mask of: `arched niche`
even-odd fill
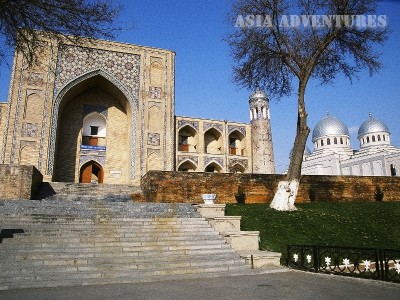
[[[213,172],[220,173],[222,171],[222,167],[217,163],[216,162],[212,162],[205,167],[205,172]]]
[[[204,139],[205,153],[210,154],[222,154],[223,152],[222,134],[217,130],[214,128],[210,128],[210,129],[206,131],[204,135]]]
[[[234,130],[233,132],[229,134],[229,154],[232,155],[237,155],[241,156],[245,155],[245,138],[243,134],[237,130]]]
[[[196,130],[191,126],[190,125],[186,125],[178,130],[178,151],[189,152],[197,152],[198,138],[198,134]]]
[[[188,160],[186,160],[179,165],[178,170],[178,171],[195,172],[197,168],[197,167],[192,161]]]
[[[240,164],[238,163],[235,164],[230,167],[230,172],[235,173],[244,173],[246,170],[246,168]]]

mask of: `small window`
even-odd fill
[[[340,144],[343,144],[343,138],[340,138]]]
[[[369,135],[366,140],[368,144],[370,142]]]
[[[327,145],[330,145],[330,138],[328,138],[327,141]]]
[[[383,135],[383,141],[386,141],[385,135]]]
[[[381,141],[381,137],[382,136],[378,135],[378,141]]]
[[[335,136],[334,140],[334,144],[337,144],[337,138]]]
[[[322,139],[321,142],[321,146],[324,146],[324,143]]]
[[[372,136],[372,142],[375,142],[375,136]]]
[[[90,133],[93,137],[93,135],[98,135],[98,131],[99,127],[97,126],[90,126]]]
[[[390,164],[391,177],[392,176],[396,176],[396,169],[394,165],[392,164]]]

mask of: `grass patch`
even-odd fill
[[[298,210],[293,212],[279,212],[270,208],[268,204],[227,204],[226,209],[226,216],[242,215],[241,224],[241,230],[260,230],[260,249],[281,252],[283,257],[282,263],[286,260],[287,244],[308,244],[330,246],[357,247],[400,249],[400,202],[355,202],[353,203],[310,203],[296,204]]]

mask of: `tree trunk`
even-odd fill
[[[289,169],[285,181],[279,182],[277,191],[271,204],[270,207],[277,210],[286,211],[296,210],[294,203],[298,192],[298,188],[301,176],[301,169],[304,151],[305,149],[306,143],[310,130],[307,124],[307,113],[305,107],[304,95],[305,97],[306,80],[299,80],[298,97],[298,109],[297,130],[294,145],[291,153]]]

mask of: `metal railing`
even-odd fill
[[[291,268],[314,272],[319,272],[333,274],[371,279],[382,280],[400,283],[400,250],[367,248],[343,247],[308,245],[288,245],[288,266]]]

